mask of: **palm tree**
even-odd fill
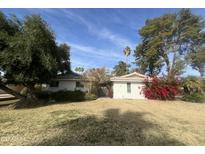
[[[130,54],[131,54],[131,50],[130,47],[127,46],[123,51],[123,52],[126,57],[126,64],[128,68],[128,59],[127,59]]]

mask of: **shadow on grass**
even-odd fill
[[[134,145],[138,146],[153,145],[182,145],[184,144],[172,138],[157,125],[150,122],[144,119],[144,116],[149,113],[137,112],[133,112],[119,113],[119,109],[110,109],[104,112],[104,116],[101,118],[95,116],[79,117],[73,120],[66,120],[58,124],[54,127],[60,130],[61,133],[55,137],[43,140],[41,143],[35,143],[32,145]]]
[[[8,106],[8,108],[17,109],[29,109],[43,107],[53,105],[61,104],[76,103],[80,103],[88,101],[89,100],[75,101],[57,101],[53,102],[55,101],[51,102],[42,100],[37,100],[37,102],[21,100],[20,100],[18,101],[17,101],[14,103]]]

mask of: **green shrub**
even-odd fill
[[[59,92],[55,92],[51,93],[50,98],[55,100],[56,101],[81,101],[85,99],[85,93],[81,91],[57,91]]]
[[[97,98],[98,97],[94,94],[90,93],[86,93],[85,96],[85,100],[96,100]]]
[[[41,100],[47,100],[47,102],[50,98],[50,96],[52,92],[48,91],[40,91],[35,93],[37,98]]]
[[[46,101],[52,100],[59,101],[80,101],[85,100],[85,93],[81,91],[59,91],[55,92],[47,91],[43,91],[39,92],[36,92],[36,95],[38,99]]]
[[[184,93],[187,94],[199,93],[202,94],[203,90],[203,82],[202,80],[198,78],[193,76],[190,76],[186,78],[183,82]]]
[[[192,102],[197,102],[198,103],[205,102],[205,96],[203,94],[197,93],[193,93],[191,94],[185,94],[182,99],[182,100]]]

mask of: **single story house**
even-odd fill
[[[111,80],[113,83],[113,98],[116,99],[145,99],[145,97],[143,93],[142,94],[142,89],[144,85],[143,81],[147,78],[147,76],[140,74],[136,72],[133,72],[133,73],[117,77],[112,77]]]
[[[82,75],[78,74],[74,72],[71,72],[71,73],[64,75],[58,75],[57,78],[53,79],[50,84],[46,86],[45,90],[51,91],[54,92],[62,90],[72,91],[79,90],[85,92],[89,92],[89,81],[83,78]]]

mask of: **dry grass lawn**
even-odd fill
[[[0,145],[205,145],[205,104],[187,103],[177,101],[173,102],[148,101],[136,100],[122,100],[102,99],[94,101],[75,103],[67,103],[29,109],[22,109],[14,110],[2,108],[0,110]]]

